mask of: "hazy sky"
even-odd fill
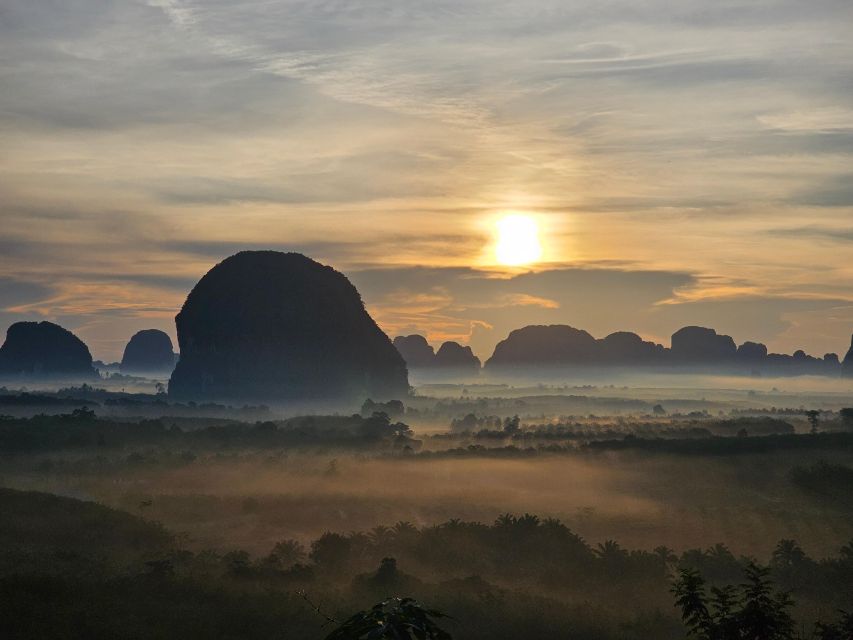
[[[130,333],[151,326],[174,332],[173,317],[194,282],[215,263],[240,248],[298,249],[348,274],[387,333],[423,331],[434,341],[449,338],[471,343],[482,357],[512,328],[531,323],[569,323],[601,336],[616,329],[631,329],[663,342],[684,323],[712,326],[742,340],[759,339],[775,350],[846,351],[853,326],[853,3],[848,0],[682,0],[496,1],[64,0],[3,0],[0,4],[0,330],[17,319],[52,319],[76,331],[100,358],[117,359]],[[511,211],[536,217],[545,253],[531,274],[495,268],[494,222]]]

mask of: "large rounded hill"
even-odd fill
[[[16,322],[8,328],[5,342],[0,349],[0,377],[21,376],[36,378],[45,377],[74,378],[88,379],[97,377],[97,373],[92,365],[92,356],[86,344],[68,330],[54,323],[44,321],[40,322]]]
[[[170,379],[169,394],[188,401],[208,399],[268,403],[325,399],[402,398],[408,391],[407,369],[401,356],[365,309],[359,293],[344,275],[303,255],[270,251],[247,251],[231,256],[211,269],[194,287],[176,319],[181,357]]]
[[[121,372],[126,373],[168,373],[173,370],[175,362],[175,356],[171,339],[165,332],[155,329],[140,330],[132,336],[125,348],[121,363]]]

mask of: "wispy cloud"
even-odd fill
[[[0,269],[19,285],[0,286],[3,322],[33,313],[63,319],[109,350],[140,321],[168,327],[186,289],[215,262],[240,249],[300,250],[350,273],[388,332],[420,327],[434,337],[453,336],[486,349],[512,325],[542,321],[569,322],[598,332],[633,327],[661,337],[682,319],[730,322],[751,334],[762,318],[771,337],[806,346],[821,313],[837,338],[848,331],[817,296],[842,302],[853,297],[849,223],[853,205],[848,166],[853,155],[853,45],[849,36],[851,2],[649,0],[520,2],[507,0],[450,1],[222,0],[82,0],[43,7],[28,0],[6,0],[0,25],[0,203]],[[547,261],[528,275],[500,269],[491,250],[493,222],[507,211],[530,212],[539,220]]]

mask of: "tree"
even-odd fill
[[[370,417],[364,419],[359,427],[359,432],[362,437],[368,440],[379,440],[393,436],[400,437],[407,437],[411,435],[412,431],[409,426],[401,422],[391,423],[390,419],[387,413],[383,412],[374,412]]]
[[[698,638],[707,639],[711,637],[709,632],[712,626],[712,621],[706,601],[705,581],[699,572],[693,569],[682,569],[679,578],[674,584],[671,590],[676,599],[676,605],[682,610],[682,619],[690,634]]]
[[[269,564],[282,568],[288,568],[305,560],[306,556],[306,552],[304,547],[299,541],[291,539],[287,539],[276,543],[267,559]]]
[[[746,582],[741,585],[743,602],[741,611],[737,614],[739,630],[742,636],[751,640],[787,640],[793,637],[793,621],[788,612],[794,603],[786,593],[774,594],[771,580],[769,578],[769,568],[759,566],[750,561],[745,570]]]
[[[664,545],[662,545],[653,549],[653,553],[659,558],[662,564],[666,567],[673,565],[678,561],[678,557],[675,553],[674,550]]]
[[[807,557],[805,553],[795,540],[785,539],[779,541],[772,554],[772,558],[771,563],[774,568],[790,568],[802,562]]]
[[[853,613],[849,613],[844,611],[840,611],[841,617],[840,621],[836,624],[826,624],[818,622],[816,625],[816,635],[819,640],[851,640],[853,637]]]
[[[71,412],[70,417],[75,420],[86,421],[94,420],[96,417],[95,411],[90,409],[86,406],[75,409]]]
[[[818,428],[820,413],[820,411],[816,410],[807,410],[805,414],[810,425],[810,430],[812,434],[816,434],[818,432]]]
[[[682,610],[682,618],[691,636],[704,640],[792,640],[794,623],[788,611],[794,604],[786,592],[775,592],[769,577],[769,568],[750,562],[744,570],[745,582],[737,586],[730,585],[712,589],[710,602],[705,590],[705,581],[699,572],[693,569],[682,569],[679,577],[671,589],[676,598],[676,606]]]
[[[353,545],[351,539],[337,533],[327,532],[311,544],[311,551],[309,555],[312,561],[319,566],[336,570],[340,570],[348,564],[350,559]]]
[[[516,433],[520,430],[520,420],[518,415],[516,415],[511,418],[506,418],[503,427],[504,432],[509,435],[512,435]]]

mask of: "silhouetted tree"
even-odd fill
[[[827,624],[818,622],[815,629],[818,640],[853,640],[853,613],[849,613],[844,611],[840,611],[841,617],[840,621],[836,624]]]
[[[504,423],[503,428],[504,432],[509,435],[512,435],[519,432],[520,428],[520,420],[518,415],[516,415],[511,418],[507,418]]]
[[[806,558],[805,553],[795,540],[784,539],[779,541],[772,554],[771,565],[775,568],[790,568],[802,562]]]
[[[807,410],[805,414],[810,425],[810,432],[815,435],[818,431],[818,427],[820,414],[820,411],[816,410]]]
[[[299,541],[291,539],[287,539],[276,543],[267,559],[268,563],[283,569],[288,568],[305,560],[306,556],[306,551],[303,545]]]
[[[338,570],[343,568],[348,564],[353,544],[349,538],[337,533],[327,532],[311,544],[310,559],[318,565],[327,568]]]
[[[705,640],[792,640],[794,623],[788,611],[794,604],[787,593],[775,593],[769,577],[769,568],[749,562],[744,570],[745,582],[737,586],[729,585],[712,589],[710,602],[705,589],[705,580],[698,571],[688,568],[682,570],[671,591],[676,596],[676,606],[681,609],[683,620],[691,636]]]

